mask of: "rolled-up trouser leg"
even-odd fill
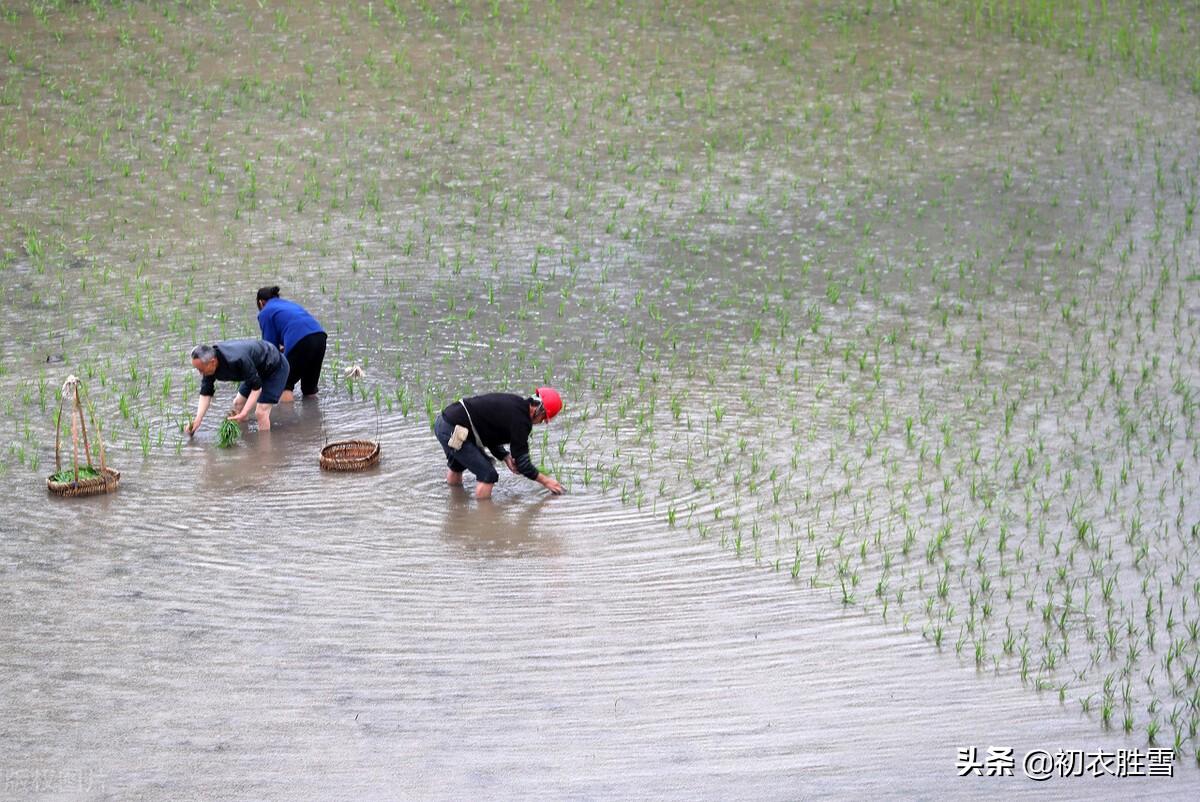
[[[258,403],[269,404],[278,403],[285,386],[290,370],[288,362],[285,356],[281,354],[281,363],[274,372],[262,378],[262,391]]]
[[[278,403],[290,371],[290,367],[285,356],[281,354],[280,364],[274,372],[260,377],[261,383],[260,387],[261,391],[258,403],[273,404]],[[249,383],[244,381],[239,384],[238,393],[244,397],[248,398],[252,391]]]
[[[435,419],[434,432],[446,455],[448,468],[457,472],[468,470],[481,482],[493,484],[497,482],[499,477],[492,460],[471,440],[466,441],[459,450],[450,449],[448,443],[453,433],[453,425],[447,422],[440,415]]]

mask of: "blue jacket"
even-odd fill
[[[310,334],[324,332],[318,321],[300,305],[282,298],[274,298],[269,300],[258,314],[258,321],[264,340],[276,345],[282,343],[285,354],[291,351],[298,341]]]

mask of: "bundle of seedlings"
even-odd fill
[[[241,436],[241,429],[237,422],[229,418],[225,418],[219,426],[217,436],[217,445],[222,448],[231,448]]]

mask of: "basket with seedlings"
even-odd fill
[[[55,472],[47,478],[47,488],[53,494],[66,497],[75,497],[105,494],[115,490],[119,486],[120,473],[107,465],[101,431],[95,419],[94,412],[90,410],[94,440],[89,437],[80,380],[74,376],[69,376],[63,385],[56,423],[55,456]],[[63,408],[69,396],[71,400],[70,413],[71,459],[70,466],[64,469],[62,452]]]
[[[328,443],[321,450],[319,462],[321,469],[329,471],[352,472],[365,470],[378,464],[381,451],[379,440],[380,421],[377,412],[377,431],[375,440],[356,439],[339,441]],[[354,381],[361,379],[366,375],[361,367],[354,366],[346,369],[344,376],[352,388]]]

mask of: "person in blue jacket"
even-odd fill
[[[279,286],[262,287],[257,291],[258,321],[263,339],[277,345],[286,356],[290,370],[280,401],[289,402],[293,400],[293,391],[299,381],[304,396],[317,395],[320,374],[326,350],[327,335],[319,323],[310,313],[297,303],[281,298]]]

